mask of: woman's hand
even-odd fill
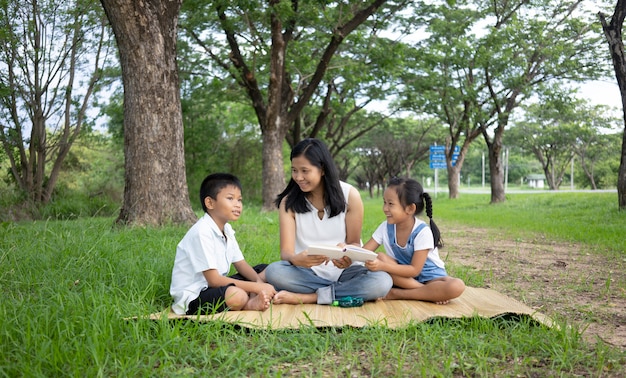
[[[335,259],[331,260],[336,267],[341,269],[345,269],[352,265],[352,261],[349,257],[345,256],[340,259]]]
[[[289,259],[290,263],[295,266],[299,266],[308,268],[319,265],[327,261],[326,257],[322,255],[308,255],[307,251],[303,251],[300,253],[296,254]]]

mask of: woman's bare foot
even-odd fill
[[[273,301],[274,304],[302,304],[309,303],[309,304],[317,302],[317,293],[304,294],[300,293],[295,293],[284,290],[280,291],[274,296]]]
[[[270,295],[264,292],[261,292],[257,294],[250,294],[250,298],[244,306],[242,310],[264,311],[269,308],[271,299]]]

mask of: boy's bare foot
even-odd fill
[[[264,311],[269,308],[271,299],[270,295],[264,292],[261,292],[255,295],[251,294],[249,299],[246,304],[243,308],[243,310]]]
[[[300,293],[295,293],[284,290],[280,291],[274,296],[273,301],[274,304],[303,304],[307,303],[309,304],[317,302],[317,293],[304,294]]]

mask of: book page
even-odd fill
[[[343,248],[337,246],[323,245],[311,245],[308,249],[308,255],[322,255],[327,257],[330,259],[339,259],[347,255],[351,260],[363,262],[376,259],[377,255],[376,253],[353,245],[349,245]]]

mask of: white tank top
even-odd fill
[[[309,245],[320,244],[336,245],[339,243],[345,243],[346,239],[346,226],[345,222],[346,214],[345,210],[339,214],[331,218],[328,217],[328,210],[324,208],[324,214],[322,219],[318,218],[317,210],[309,203],[312,210],[306,213],[295,213],[296,233],[295,249],[297,254],[307,249]],[[313,271],[320,277],[333,281],[337,281],[343,270],[336,267],[331,261],[327,263],[312,267]],[[352,186],[344,182],[340,182],[341,187],[347,204],[350,190]]]

